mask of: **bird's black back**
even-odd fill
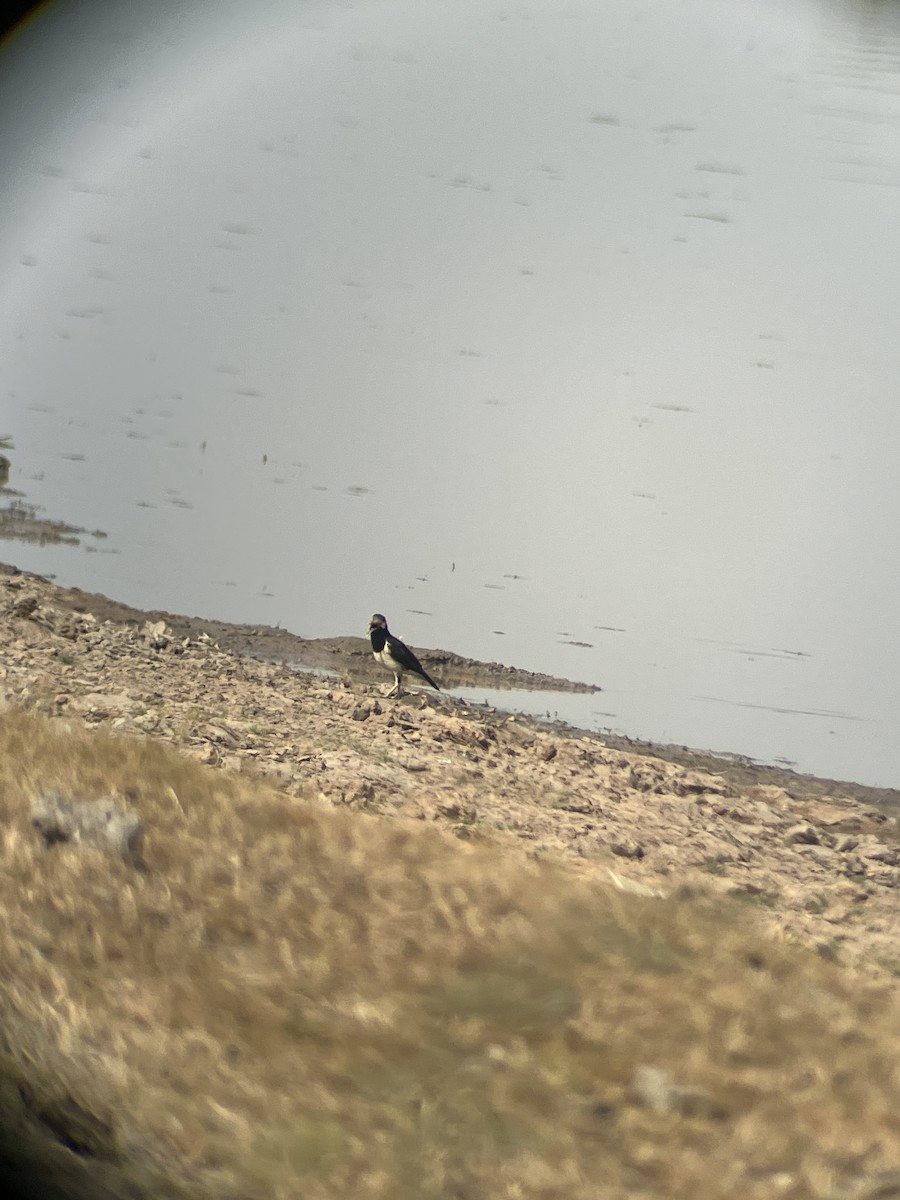
[[[392,658],[402,666],[404,670],[411,671],[427,678],[420,662],[412,650],[399,639],[387,631],[387,648]]]

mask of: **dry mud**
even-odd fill
[[[0,576],[0,698],[2,702],[113,732],[161,739],[213,767],[260,776],[287,794],[380,816],[409,817],[444,826],[463,839],[523,845],[531,856],[557,859],[574,872],[602,877],[622,889],[661,897],[718,893],[746,900],[762,930],[812,947],[821,955],[883,979],[900,973],[896,936],[897,887],[900,880],[897,792],[841,784],[668,748],[645,748],[479,708],[431,691],[385,700],[363,639],[307,643],[306,662],[343,672],[332,680],[297,672],[272,662],[292,635],[136,611],[8,568]],[[459,660],[427,656],[440,682],[454,680]]]

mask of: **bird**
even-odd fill
[[[399,639],[390,633],[385,616],[377,612],[371,617],[368,630],[371,642],[374,658],[383,666],[394,673],[395,681],[394,686],[386,696],[401,696],[401,682],[403,674],[407,672],[418,675],[435,690],[441,690],[436,682],[427,674],[415,654]]]

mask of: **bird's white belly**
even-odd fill
[[[399,665],[396,661],[390,654],[387,644],[381,651],[373,651],[373,655],[376,661],[392,672],[400,669]]]

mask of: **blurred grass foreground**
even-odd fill
[[[895,994],[794,946],[765,941],[751,930],[740,907],[711,909],[699,899],[633,895],[529,861],[523,852],[470,844],[417,822],[336,811],[203,766],[156,742],[83,731],[7,709],[0,716],[2,947],[0,982],[0,1174],[18,1193],[39,1196],[256,1200],[512,1200],[771,1197],[880,1200],[900,1193],[900,1027]],[[131,854],[79,835],[42,838],[33,818],[35,802],[52,791],[81,801],[102,797],[139,818],[143,835]]]

